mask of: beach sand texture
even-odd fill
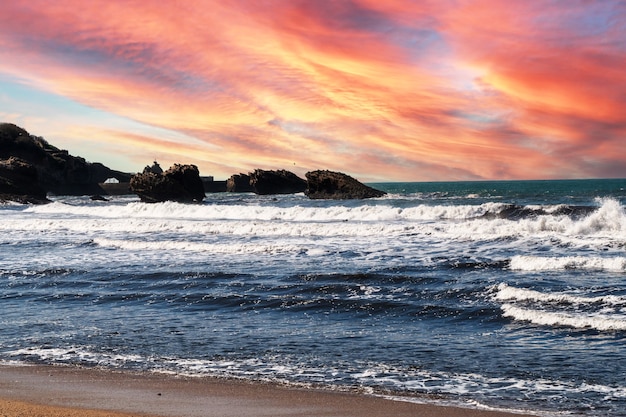
[[[503,412],[469,409],[396,401],[365,395],[285,387],[269,384],[205,378],[184,378],[165,375],[139,374],[49,366],[1,366],[0,371],[0,417],[111,417],[136,416],[205,417],[259,417],[263,416],[360,417],[404,416],[435,417],[503,417],[520,415]]]

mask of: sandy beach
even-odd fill
[[[205,378],[185,378],[163,375],[126,373],[65,367],[37,366],[0,366],[0,417],[75,416],[99,417],[146,416],[193,417],[299,416],[356,417],[402,416],[493,417],[519,416],[519,414],[412,403],[353,393],[340,393],[318,390],[285,387],[269,384]]]

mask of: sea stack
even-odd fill
[[[306,181],[290,171],[284,170],[264,170],[258,169],[250,174],[250,184],[253,188],[255,193],[260,195],[283,194],[290,194],[304,192],[307,187]]]
[[[160,168],[156,162],[153,166],[146,167],[142,173],[134,175],[130,181],[130,187],[131,191],[139,196],[142,202],[152,203],[170,201],[185,203],[202,202],[205,196],[204,187],[197,166],[176,164],[164,172]]]
[[[307,183],[307,187],[305,194],[311,199],[359,199],[383,197],[386,193],[363,184],[347,174],[325,170],[319,170],[306,173]]]
[[[233,175],[227,180],[226,188],[228,192],[252,192],[259,195],[290,194],[304,192],[307,187],[306,181],[290,171],[284,170],[267,170],[257,169],[252,172],[245,174],[242,173]]]

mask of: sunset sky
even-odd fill
[[[133,0],[14,0],[0,4],[0,122],[12,122],[74,154],[119,170],[135,172],[157,159],[165,168],[176,162],[197,164],[202,174],[220,179],[256,169],[289,169],[299,175],[318,168],[345,172],[364,181],[429,181],[450,180],[626,177],[626,1],[388,0],[240,0],[151,1]]]

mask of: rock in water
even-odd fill
[[[308,187],[305,193],[310,199],[360,199],[381,197],[387,194],[385,192],[372,188],[345,174],[326,170],[318,170],[306,173]]]
[[[230,177],[226,182],[226,192],[253,192],[254,190],[250,183],[250,175],[241,173],[239,174],[235,174]]]
[[[285,170],[269,171],[258,169],[250,174],[250,185],[252,186],[255,193],[260,195],[283,194],[290,194],[304,192],[307,187],[306,181],[289,171]]]
[[[89,198],[93,201],[100,201],[107,202],[110,201],[106,198],[100,195],[93,195]]]
[[[175,164],[169,169],[161,174],[159,174],[145,169],[143,173],[134,175],[130,181],[130,185],[131,191],[138,195],[143,202],[153,203],[157,202],[172,201],[187,203],[196,202],[201,202],[205,196],[204,187],[199,175],[199,169],[194,165],[187,165]]]
[[[242,173],[233,175],[226,181],[226,190],[229,192],[252,192],[261,195],[284,194],[288,194],[304,192],[306,188],[306,181],[288,170],[268,170],[256,169],[255,171],[247,174]]]

